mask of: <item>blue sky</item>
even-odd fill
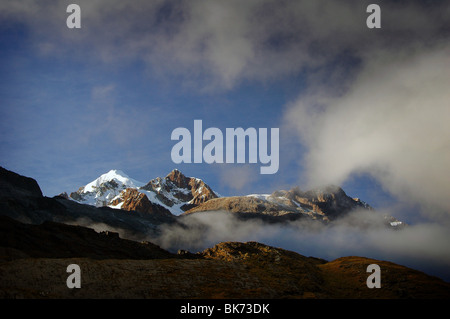
[[[297,76],[272,84],[248,83],[226,91],[206,93],[181,88],[179,83],[161,83],[138,61],[111,69],[109,65],[100,65],[87,53],[85,61],[70,56],[54,57],[33,55],[27,44],[28,32],[24,31],[12,39],[7,34],[3,61],[5,61],[1,93],[3,104],[2,128],[4,140],[1,146],[6,167],[36,178],[47,196],[52,196],[64,191],[73,190],[110,169],[119,168],[138,180],[146,181],[158,176],[164,176],[177,166],[188,175],[200,176],[217,187],[227,186],[217,182],[217,169],[207,165],[196,164],[176,165],[171,161],[170,152],[175,142],[170,139],[172,130],[178,127],[185,127],[193,131],[193,120],[202,119],[204,128],[216,126],[224,132],[226,127],[263,127],[268,128],[280,126],[283,105],[295,97],[302,84],[302,78]],[[253,165],[252,172],[258,175],[259,165]],[[277,182],[279,176],[273,176],[269,181]],[[269,184],[265,191],[273,189]]]
[[[189,176],[201,177],[222,195],[262,193],[299,186],[303,189],[329,183],[340,184],[350,196],[359,197],[377,208],[402,202],[408,209],[416,204],[434,207],[430,218],[447,216],[449,205],[443,203],[450,188],[443,177],[448,173],[448,73],[448,33],[449,9],[445,2],[437,1],[431,6],[422,1],[407,2],[395,1],[382,3],[382,29],[368,29],[365,22],[368,1],[355,4],[350,1],[300,1],[296,2],[258,1],[239,2],[235,1],[80,1],[82,29],[67,29],[66,24],[68,1],[3,1],[0,8],[0,164],[5,168],[36,179],[46,196],[73,191],[111,169],[120,169],[143,183],[177,168]],[[173,164],[170,155],[172,145],[170,134],[177,127],[193,128],[193,119],[202,119],[203,127],[234,128],[280,128],[280,170],[274,175],[259,175],[260,164]],[[415,131],[418,126],[423,127],[422,136]],[[410,101],[420,101],[423,109]],[[428,210],[419,209],[419,215]],[[432,167],[428,174],[421,173]]]

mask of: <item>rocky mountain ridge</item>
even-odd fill
[[[107,206],[113,208],[118,208],[126,210],[135,210],[135,208],[146,210],[151,206],[156,210],[161,212],[164,211],[173,215],[178,215],[191,208],[210,199],[218,197],[207,184],[200,179],[192,177],[186,177],[179,170],[175,169],[164,178],[158,177],[151,180],[146,184],[130,178],[120,170],[111,170],[85,186],[80,187],[77,192],[66,193],[62,193],[61,196],[71,199],[83,204],[93,205],[99,207]],[[131,203],[134,201],[145,201],[145,204]],[[136,191],[142,194],[138,196]]]
[[[257,213],[266,215],[296,218],[307,217],[313,219],[322,220],[327,222],[356,209],[362,209],[373,210],[368,204],[357,199],[350,198],[340,187],[331,185],[326,187],[303,192],[297,186],[288,191],[283,190],[276,191],[269,195],[252,194],[245,196],[237,196],[212,199],[203,204],[189,210],[184,214],[189,214],[202,211],[217,210],[224,210],[236,213]]]
[[[121,171],[113,170],[101,176],[92,182],[67,196],[67,194],[63,194],[64,198],[69,198],[80,203],[94,205],[98,207],[108,207],[130,211],[136,211],[144,213],[155,212],[160,215],[166,215],[185,216],[193,213],[211,211],[225,211],[236,213],[243,218],[256,217],[269,221],[283,221],[304,218],[326,222],[330,222],[356,209],[373,210],[370,205],[356,198],[349,197],[342,188],[332,185],[302,192],[297,186],[289,190],[281,190],[275,191],[271,194],[253,194],[245,196],[237,196],[221,197],[207,184],[201,179],[193,177],[186,177],[180,170],[175,169],[163,178],[158,177],[145,184],[134,180]],[[386,216],[385,222],[388,226],[396,229],[404,226],[405,224],[391,216]]]

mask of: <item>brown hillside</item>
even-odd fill
[[[395,264],[358,257],[346,257],[329,262],[254,242],[244,243],[229,242],[219,244],[198,254],[165,259],[161,253],[147,259],[101,259],[83,258],[81,253],[73,253],[73,258],[30,258],[28,254],[20,253],[20,246],[13,250],[17,253],[4,258],[5,247],[1,249],[3,258],[0,264],[0,298],[147,298],[182,299],[200,298],[204,299],[217,298],[267,298],[271,299],[290,298],[304,298],[327,299],[334,298],[369,299],[373,298],[396,299],[406,298],[441,299],[450,297],[450,285],[437,278]],[[382,289],[370,289],[365,285],[368,274],[364,271],[369,263],[378,263],[382,270]],[[82,271],[82,287],[78,289],[69,289],[66,285],[67,274],[66,267],[73,263],[78,264]]]

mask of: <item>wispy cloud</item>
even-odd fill
[[[310,184],[334,183],[341,184],[354,173],[369,173],[381,183],[383,187],[402,200],[420,204],[428,214],[450,212],[450,207],[447,198],[450,191],[450,186],[446,178],[450,175],[450,128],[447,123],[450,116],[448,83],[450,83],[450,48],[447,44],[416,50],[409,49],[395,54],[391,52],[375,55],[365,65],[348,90],[339,96],[327,95],[324,87],[311,88],[311,93],[302,95],[291,107],[286,116],[287,122],[297,129],[299,139],[309,149],[305,158],[306,170]]]
[[[181,76],[185,84],[200,88],[230,89],[246,80],[264,81],[294,74],[305,70],[313,70],[325,66],[339,54],[346,53],[361,57],[380,46],[395,48],[416,40],[425,41],[445,26],[447,9],[440,5],[424,7],[418,1],[406,4],[382,3],[383,28],[375,32],[370,32],[365,25],[366,8],[370,1],[312,1],[224,1],[191,1],[187,2],[169,1],[89,1],[79,0],[82,13],[82,30],[68,30],[65,25],[67,1],[56,1],[48,4],[37,1],[23,1],[3,2],[1,7],[4,18],[19,19],[30,27],[34,42],[44,48],[46,53],[77,54],[88,52],[103,62],[116,64],[138,59],[146,63],[153,73],[160,77],[171,75]]]
[[[326,259],[330,261],[343,256],[361,256],[391,261],[433,274],[449,280],[450,252],[448,245],[449,235],[445,226],[433,223],[411,226],[397,231],[389,229],[383,225],[383,215],[389,211],[370,212],[356,211],[340,220],[335,221],[332,225],[326,225],[309,220],[301,220],[287,224],[269,224],[257,219],[242,221],[231,213],[223,212],[215,212],[195,213],[187,216],[178,224],[164,226],[159,236],[150,239],[167,250],[185,249],[195,252],[211,247],[217,243],[227,241],[257,241],[269,245],[294,251],[306,256],[312,256]]]

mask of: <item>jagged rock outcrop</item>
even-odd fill
[[[300,213],[295,207],[291,207],[274,202],[269,201],[264,199],[252,196],[234,196],[232,197],[227,197],[212,199],[193,208],[185,212],[182,216],[186,216],[194,213],[212,211],[225,211],[233,213],[244,219],[249,218],[260,218],[268,222],[275,221],[280,221],[293,220],[304,217],[304,214]]]
[[[135,211],[147,214],[152,214],[156,216],[163,217],[169,217],[173,215],[167,209],[160,205],[151,202],[145,194],[140,192],[136,189],[128,188],[121,193],[119,197],[112,201],[112,205],[120,205],[121,210],[131,211]]]
[[[198,205],[218,196],[212,190],[203,180],[193,177],[187,177],[178,170],[174,169],[164,178],[157,178],[152,180],[140,189],[153,192],[156,194],[156,198],[169,207],[179,206],[182,212]]]
[[[173,182],[178,188],[182,188],[190,190],[190,192],[184,200],[187,201],[191,204],[196,205],[207,201],[213,198],[217,198],[218,197],[206,183],[202,180],[197,178],[184,176],[179,170],[175,169],[170,173],[166,177],[166,179]]]
[[[303,192],[297,187],[285,192],[276,192],[273,196],[284,197],[295,203],[297,203],[304,208],[311,210],[316,213],[325,216],[331,220],[343,215],[351,211],[359,208],[362,209],[372,209],[369,205],[361,201],[362,200],[352,198],[347,195],[342,188],[334,185],[329,185],[322,188],[319,188]]]
[[[270,195],[254,195],[227,197],[212,199],[198,206],[186,211],[185,215],[197,212],[210,211],[228,211],[233,213],[246,214],[254,214],[276,216],[292,219],[307,217],[318,220],[329,221],[344,215],[349,212],[356,209],[372,209],[369,205],[359,200],[349,197],[340,187],[334,186],[326,186],[328,187],[303,192],[298,188],[294,188],[288,191],[276,191]]]

